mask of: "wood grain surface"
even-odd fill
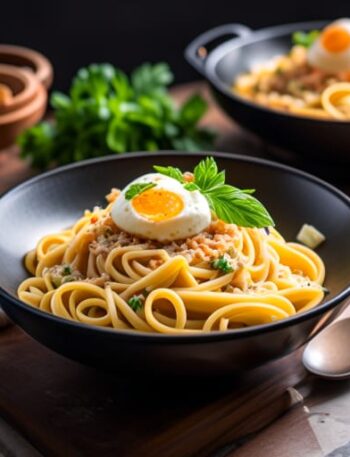
[[[253,371],[241,378],[185,379],[146,379],[141,376],[124,377],[103,373],[68,360],[45,348],[12,325],[0,333],[0,411],[2,416],[12,424],[45,456],[86,456],[151,457],[155,456],[174,457],[207,456],[222,445],[255,432],[270,423],[289,408],[291,400],[285,389],[300,382],[305,375],[297,354]]]

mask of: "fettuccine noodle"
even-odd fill
[[[208,230],[190,239],[168,244],[139,239],[118,229],[110,216],[111,206],[117,193],[109,195],[110,204],[105,208],[95,208],[92,212],[88,211],[70,229],[42,238],[34,249],[25,256],[25,266],[32,276],[21,283],[18,289],[18,297],[26,303],[45,312],[73,321],[95,326],[112,328],[120,331],[129,330],[181,335],[217,330],[221,331],[269,323],[303,312],[319,304],[325,295],[322,286],[326,271],[321,259],[314,251],[296,243],[287,243],[275,229],[266,230],[253,228],[245,228],[215,220]],[[235,269],[226,273],[214,268],[211,259],[219,256],[226,251],[235,259]],[[133,296],[142,301],[142,306],[135,309],[129,304]]]

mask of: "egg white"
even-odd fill
[[[118,227],[127,232],[143,238],[155,240],[162,242],[182,239],[196,235],[205,229],[211,223],[211,212],[206,198],[198,191],[189,191],[185,189],[181,183],[174,179],[158,173],[151,173],[142,176],[136,179],[127,186],[121,193],[112,207],[111,214],[113,220]],[[155,189],[162,189],[170,191],[176,194],[182,199],[184,206],[182,211],[172,218],[164,221],[152,221],[138,213],[133,207],[130,200],[125,199],[125,194],[131,184],[143,183],[147,183],[151,182],[156,184]]]
[[[350,70],[350,47],[341,52],[330,52],[322,46],[322,33],[318,38],[313,44],[308,51],[308,62],[313,66],[327,72],[334,73]],[[350,19],[344,18],[333,22],[329,26],[338,25],[350,33]]]

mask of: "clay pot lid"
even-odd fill
[[[30,69],[34,73],[36,77],[47,89],[51,86],[53,78],[53,69],[49,60],[40,53],[31,49],[19,46],[9,45],[2,44],[4,45],[0,45],[0,64],[4,64],[22,68]]]
[[[27,70],[9,65],[0,65],[0,116],[1,116],[14,111],[22,107],[27,104],[37,96],[38,88],[41,84],[33,73]]]

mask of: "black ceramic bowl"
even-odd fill
[[[35,309],[16,299],[16,287],[27,275],[22,263],[23,255],[34,246],[40,237],[68,226],[81,216],[83,210],[104,203],[104,196],[112,186],[122,187],[136,177],[150,171],[153,164],[175,165],[184,170],[191,170],[204,154],[174,153],[157,154],[141,153],[92,160],[61,168],[30,180],[7,193],[0,201],[0,303],[11,319],[37,340],[52,349],[70,358],[92,365],[123,372],[146,371],[151,373],[212,374],[246,370],[289,353],[304,344],[323,317],[323,324],[333,318],[340,309],[343,301],[350,292],[350,200],[338,190],[318,179],[294,169],[263,160],[224,154],[215,154],[220,168],[226,169],[228,181],[244,188],[256,187],[258,197],[267,205],[281,232],[287,239],[294,240],[299,227],[306,222],[314,225],[327,235],[327,240],[318,251],[324,260],[327,268],[326,286],[331,290],[323,304],[303,314],[271,324],[232,331],[189,336],[174,336],[102,329],[65,320]]]
[[[294,31],[306,31],[323,28],[327,23],[318,21],[277,26],[254,31],[241,24],[227,24],[208,31],[199,36],[190,43],[185,51],[185,57],[194,68],[207,79],[219,104],[229,115],[239,123],[273,144],[292,150],[304,156],[342,162],[350,162],[350,121],[325,120],[309,117],[293,115],[285,112],[271,109],[245,99],[231,92],[233,82],[239,74],[249,71],[257,64],[261,64],[269,60],[276,55],[287,54],[292,46],[291,37]],[[217,44],[221,40],[221,44],[212,49],[213,43]]]

